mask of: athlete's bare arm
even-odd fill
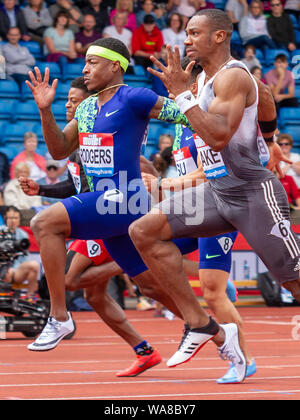
[[[51,109],[51,105],[55,96],[58,81],[56,78],[50,86],[49,84],[49,70],[47,67],[43,78],[39,69],[35,67],[35,73],[30,70],[29,75],[31,82],[27,81],[25,82],[32,92],[40,113],[44,138],[51,156],[55,159],[61,159],[65,158],[78,148],[78,134],[77,121],[73,120],[65,127],[63,131],[57,125]]]

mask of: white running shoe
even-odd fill
[[[167,361],[167,367],[175,367],[180,364],[188,362],[193,356],[195,356],[202,347],[215,336],[209,334],[196,332],[185,326],[184,334],[181,342],[176,353]]]
[[[49,317],[46,325],[37,339],[33,343],[29,344],[27,348],[32,351],[45,351],[50,350],[55,348],[63,338],[72,333],[75,329],[74,323],[71,315],[68,311],[69,318],[67,321],[63,322],[58,321],[52,317]]]
[[[224,329],[225,333],[225,341],[223,345],[218,348],[220,357],[224,360],[230,360],[233,364],[235,368],[236,372],[236,379],[237,379],[235,383],[241,383],[245,379],[247,366],[246,360],[244,355],[240,347],[239,340],[238,329],[237,325],[233,323],[227,324],[221,324],[220,326]]]

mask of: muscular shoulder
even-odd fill
[[[233,95],[236,92],[243,92],[247,93],[254,85],[253,81],[248,73],[244,69],[240,68],[230,68],[220,72],[216,77],[214,83],[214,90],[221,93],[226,91],[227,95],[231,91]]]

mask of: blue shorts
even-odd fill
[[[128,228],[133,221],[143,216],[143,211],[136,214],[128,212],[122,211],[121,205],[114,203],[116,206],[116,212],[103,214],[103,212],[99,213],[99,208],[103,209],[104,198],[103,197],[103,192],[89,192],[68,198],[62,201],[69,215],[71,226],[71,232],[70,237],[76,239],[102,239],[107,250],[116,263],[131,277],[135,277],[148,269],[133,244],[128,234]],[[198,248],[198,243],[197,239],[191,238],[181,238],[174,241],[183,255],[192,252]],[[149,208],[145,208],[145,214]]]
[[[199,252],[200,256],[199,265],[199,269],[213,269],[225,271],[230,273],[231,269],[232,255],[232,247],[237,236],[238,232],[236,231],[231,233],[223,234],[214,237],[200,238],[198,240]]]

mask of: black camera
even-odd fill
[[[30,243],[28,239],[24,238],[20,240],[16,240],[15,234],[11,232],[8,228],[0,231],[0,266],[8,262],[13,260],[22,255],[26,255],[29,247]]]

